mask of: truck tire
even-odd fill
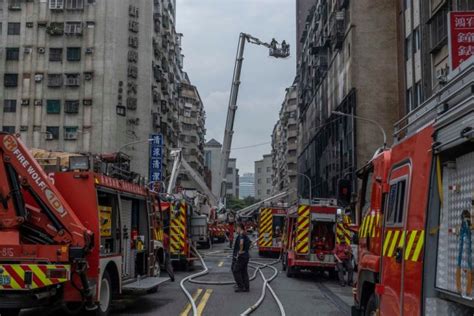
[[[281,261],[282,263],[282,271],[286,271],[287,269],[287,262],[286,255],[283,255],[283,257]]]
[[[368,301],[366,306],[364,315],[367,316],[373,316],[377,315],[377,312],[379,308],[378,304],[378,300],[375,294],[376,293],[372,293]]]
[[[176,281],[175,280],[175,276],[173,266],[168,256],[166,256],[165,261],[165,269],[167,272],[172,282]]]
[[[20,313],[20,309],[0,309],[0,315],[3,316],[18,316]]]
[[[102,277],[101,282],[101,287],[99,299],[99,304],[97,310],[95,310],[95,315],[98,316],[108,316],[110,312],[111,309],[112,293],[113,292],[111,279],[108,272],[106,271],[105,271]]]

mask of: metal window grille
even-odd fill
[[[6,60],[10,60],[12,61],[19,60],[19,48],[6,48]]]
[[[4,100],[4,112],[8,113],[12,113],[16,112],[17,101],[15,100],[10,100],[6,99],[8,100]]]
[[[9,35],[20,35],[21,27],[21,23],[14,22],[10,22],[9,24],[8,22],[8,26],[7,33]]]
[[[66,9],[71,10],[82,10],[84,7],[84,0],[66,0]]]
[[[61,74],[48,74],[48,87],[61,87],[63,84],[63,75]]]
[[[77,100],[69,100],[65,101],[65,113],[71,114],[75,114],[79,113],[79,101]]]
[[[64,0],[49,0],[49,8],[53,10],[62,10],[64,7]]]
[[[50,48],[49,51],[49,61],[54,62],[62,61],[63,55],[63,49],[61,48]]]

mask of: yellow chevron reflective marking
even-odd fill
[[[385,238],[383,246],[383,256],[385,256],[388,246],[392,233],[392,232],[393,231],[389,230],[386,235]]]
[[[403,231],[400,239],[398,245],[399,248],[403,248],[405,241],[406,231]]]
[[[49,279],[48,279],[46,275],[44,275],[43,271],[40,270],[38,266],[32,265],[31,264],[30,268],[33,272],[40,280],[45,286],[53,284],[52,283]]]
[[[417,232],[416,230],[410,232],[410,235],[405,252],[405,260],[408,260],[411,252],[411,250],[413,246],[415,238],[416,238]]]
[[[366,236],[371,236],[375,221],[375,215],[371,215],[370,218],[370,223],[369,228],[366,234],[368,235]]]
[[[362,224],[360,226],[360,237],[365,237],[364,235],[364,231],[365,223],[367,220],[367,216],[362,219]]]
[[[309,230],[304,230],[300,232],[299,232],[297,236],[297,240],[308,239],[308,236]]]
[[[424,242],[424,235],[425,233],[423,229],[420,233],[419,239],[418,239],[416,247],[411,260],[413,261],[417,261],[420,255]]]
[[[394,250],[398,240],[398,235],[399,237],[400,232],[399,230],[395,230],[393,236],[389,250],[387,256],[392,258]]]
[[[270,220],[269,220],[261,225],[260,226],[261,230],[265,231],[270,229],[268,228],[271,228],[272,224],[272,220],[270,217]]]

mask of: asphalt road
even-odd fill
[[[278,276],[270,284],[280,299],[287,315],[350,315],[350,306],[352,302],[352,291],[350,287],[340,287],[336,281],[329,279],[327,275],[316,275],[309,273],[301,273],[297,278],[288,278],[281,269],[281,263],[275,265],[278,269]],[[238,315],[256,302],[260,298],[263,282],[259,274],[251,284],[250,293],[234,293],[233,285],[201,285],[188,282],[184,284],[188,290],[196,299],[196,305],[203,315]],[[201,266],[197,262],[194,271],[188,272],[177,272],[176,282],[167,282],[156,293],[122,302],[115,307],[114,315],[192,315],[191,307],[179,285],[181,279],[200,270]],[[208,280],[219,281],[232,280],[232,275],[230,270],[231,260],[224,244],[216,244],[213,249],[200,251],[204,257],[210,273],[198,280]],[[276,315],[280,313],[277,304],[268,290],[264,301],[252,315]],[[251,260],[267,263],[276,260],[259,258],[256,251],[252,251]],[[273,270],[265,269],[264,273],[268,278],[273,274]]]
[[[277,262],[278,275],[270,284],[281,301],[287,315],[332,315],[343,316],[350,315],[350,306],[352,302],[352,289],[348,287],[340,287],[335,280],[330,280],[326,274],[315,275],[310,273],[302,273],[294,278],[288,278],[281,268],[281,264]],[[193,272],[176,271],[176,282],[167,282],[160,286],[157,293],[140,296],[127,297],[113,303],[113,316],[126,315],[154,315],[181,316],[192,315],[191,307],[179,285],[180,281],[188,275],[196,273],[202,269],[201,264],[197,261]],[[189,292],[194,296],[200,315],[223,315],[228,316],[239,315],[258,300],[262,291],[263,281],[259,273],[256,279],[250,282],[250,293],[235,293],[232,285],[203,285],[186,282],[185,285]],[[231,264],[230,251],[225,244],[215,244],[213,249],[200,251],[204,258],[209,269],[209,274],[198,279],[200,280],[224,281],[233,279],[230,269]],[[267,289],[264,301],[252,315],[272,316],[280,314],[278,306]],[[54,315],[64,315],[60,310],[26,310],[22,312],[21,316]],[[251,253],[251,260],[266,263],[274,262],[276,259],[266,258],[260,258],[254,248]],[[263,269],[267,279],[275,272],[270,269]],[[253,270],[249,269],[249,274],[252,275]]]

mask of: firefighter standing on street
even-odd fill
[[[237,226],[237,230],[238,236],[235,241],[234,246],[233,255],[232,270],[236,284],[235,292],[249,292],[249,283],[248,268],[249,256],[250,240],[247,235],[243,223],[239,223]]]
[[[339,236],[340,243],[335,246],[334,255],[337,261],[336,266],[338,270],[338,276],[341,287],[346,285],[344,278],[344,269],[346,269],[348,274],[348,278],[347,283],[351,287],[353,283],[353,276],[352,255],[352,251],[351,246],[346,243],[344,236]]]

